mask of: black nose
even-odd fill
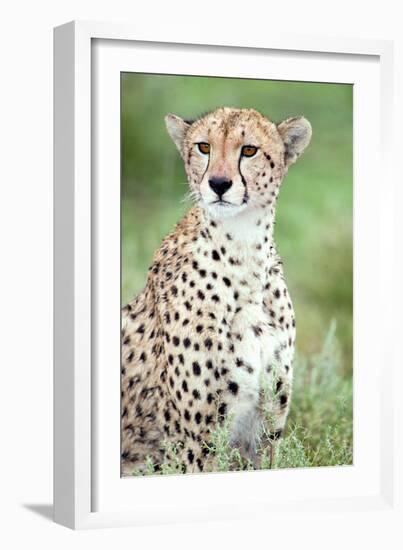
[[[209,182],[210,188],[221,198],[224,194],[232,185],[232,180],[229,180],[225,178],[213,177],[209,180]]]

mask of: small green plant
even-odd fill
[[[243,459],[238,449],[231,446],[230,443],[230,430],[231,418],[227,418],[221,424],[217,423],[216,428],[211,432],[210,443],[205,445],[209,450],[210,454],[214,456],[215,462],[215,466],[214,471],[223,472],[231,470],[238,470],[253,469],[253,466],[251,462]]]
[[[161,467],[160,474],[179,474],[185,472],[185,468],[179,456],[181,448],[180,444],[176,444],[171,442],[163,442],[163,448],[165,452],[165,459]]]

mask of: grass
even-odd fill
[[[352,381],[343,378],[340,360],[341,356],[336,336],[336,324],[333,320],[319,353],[309,358],[297,358],[295,365],[295,374],[292,404],[285,434],[273,450],[269,444],[262,444],[259,450],[262,469],[298,468],[345,465],[351,465],[353,460],[352,401]],[[253,470],[253,465],[242,460],[238,450],[231,447],[229,441],[229,430],[230,418],[224,424],[218,425],[212,433],[208,446],[215,459],[215,471],[220,472],[235,470]],[[135,470],[132,475],[180,474],[184,472],[184,466],[178,458],[178,449],[174,446],[161,443],[166,453],[166,459],[160,471],[156,472],[152,460],[147,460],[145,471]],[[269,412],[266,421],[270,423]]]
[[[279,82],[213,78],[131,74],[124,74],[122,78],[122,300],[123,304],[139,292],[145,283],[148,269],[155,251],[189,206],[181,201],[187,189],[182,161],[166,132],[163,119],[169,111],[189,119],[218,106],[254,107],[276,122],[287,117],[302,114],[310,120],[313,128],[312,142],[302,157],[290,170],[282,186],[277,211],[275,238],[284,263],[285,275],[296,313],[297,331],[297,352],[293,398],[286,436],[279,445],[272,466],[277,468],[333,465],[351,462],[352,458],[353,287],[352,222],[353,191],[352,176],[352,85],[293,82]],[[224,433],[218,432],[216,444],[218,461],[224,468],[228,461]],[[170,462],[167,469],[177,473],[181,466]],[[175,456],[175,449],[170,449],[168,454]]]

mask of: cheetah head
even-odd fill
[[[223,107],[216,110],[194,121],[186,121],[170,113],[165,119],[168,132],[178,149],[183,159],[192,194],[199,204],[214,217],[224,217],[233,216],[248,208],[273,208],[282,181],[290,165],[294,163],[309,143],[312,131],[310,123],[303,117],[290,118],[277,125],[253,109],[239,109]]]

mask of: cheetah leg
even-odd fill
[[[263,424],[263,419],[260,408],[261,381],[264,350],[261,343],[261,339],[266,322],[262,314],[262,310],[254,305],[249,305],[244,307],[240,316],[234,320],[232,328],[235,358],[234,377],[239,387],[239,391],[229,410],[230,426],[230,446],[239,449],[241,456],[252,463],[255,467],[259,467],[259,461],[257,451]]]
[[[269,459],[270,467],[273,467],[278,441],[283,434],[285,427],[290,405],[292,385],[292,372],[291,368],[293,357],[293,350],[284,342],[275,337],[269,331],[264,335],[263,346],[263,362],[264,368],[262,380],[262,386],[260,398],[260,408],[263,419],[263,427],[261,441],[261,447],[266,449]]]
[[[260,457],[259,448],[264,447],[269,450],[271,463],[273,463],[276,441],[283,433],[289,408],[292,381],[290,368],[293,351],[281,338],[281,334],[272,327],[267,317],[263,314],[261,308],[253,304],[245,307],[242,311],[242,315],[232,324],[234,339],[237,365],[241,365],[236,370],[237,381],[240,387],[239,395],[233,405],[230,444],[239,449],[242,456],[253,463],[256,468],[260,468]]]

